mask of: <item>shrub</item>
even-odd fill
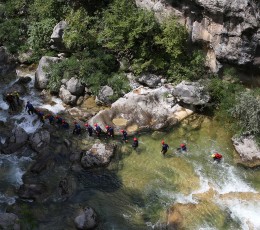
[[[254,134],[260,134],[260,96],[255,93],[251,91],[248,91],[240,93],[236,96],[235,104],[230,110],[232,116],[236,119],[238,119],[238,121],[243,131],[248,131]]]

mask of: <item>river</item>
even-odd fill
[[[234,162],[234,150],[230,138],[230,134],[220,122],[203,116],[203,121],[200,128],[193,129],[191,124],[185,124],[172,128],[166,132],[148,133],[138,134],[139,144],[137,151],[131,149],[130,143],[124,144],[117,140],[118,148],[115,156],[107,168],[86,170],[79,172],[74,172],[68,168],[69,162],[60,161],[52,171],[47,171],[41,178],[47,178],[54,187],[58,180],[64,176],[73,178],[77,186],[69,199],[63,200],[54,195],[45,202],[39,203],[19,199],[14,191],[23,183],[23,176],[33,160],[34,154],[28,149],[22,154],[0,155],[1,186],[0,197],[0,206],[3,211],[17,202],[28,207],[32,210],[31,217],[34,221],[35,229],[75,229],[72,217],[77,208],[87,205],[93,208],[98,214],[100,224],[98,229],[166,229],[167,220],[171,220],[166,211],[174,206],[181,217],[179,222],[182,229],[244,229],[260,229],[260,203],[259,199],[260,185],[260,171],[238,167]],[[45,108],[57,113],[65,109],[58,98],[53,98],[55,106],[49,104],[45,105],[33,88],[33,82],[30,82],[31,94],[22,99],[29,100],[33,99],[39,107]],[[11,118],[18,120],[17,124],[30,133],[34,132],[41,124],[34,120],[24,112]],[[162,138],[170,147],[165,157],[161,155],[160,151]],[[219,163],[212,161],[211,154],[216,151],[221,153],[224,159]],[[5,121],[7,114],[6,110],[8,106],[1,100],[1,120]],[[184,153],[180,153],[175,150],[183,142],[187,143],[188,151]],[[80,138],[85,140],[89,143],[94,142],[83,134]]]

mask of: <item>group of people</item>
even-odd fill
[[[20,100],[19,93],[16,91],[15,91],[11,93],[7,93],[5,97],[5,101],[8,103],[9,107],[12,111],[14,111],[21,105]]]
[[[67,122],[59,116],[54,116],[48,113],[45,117],[43,112],[37,109],[35,109],[33,105],[29,102],[27,102],[26,106],[26,110],[27,110],[29,115],[36,113],[42,123],[45,123],[44,119],[48,119],[50,124],[54,125],[55,124],[56,124],[60,127],[65,129],[69,129],[70,127],[68,122]],[[92,137],[94,132],[99,139],[103,133],[104,134],[106,138],[114,138],[114,128],[110,126],[106,125],[105,127],[106,129],[105,133],[97,123],[94,124],[94,129],[90,124],[86,123],[85,126],[89,136]],[[82,129],[79,123],[75,121],[74,124],[73,134],[79,135],[82,131]],[[161,153],[165,156],[169,148],[169,146],[163,139],[161,143],[162,145]],[[122,139],[125,143],[128,142],[128,135],[126,131],[127,130],[123,130],[123,129],[119,131],[122,133]],[[222,155],[218,153],[214,153],[213,155],[212,153],[212,157],[215,161],[219,161],[222,159]],[[186,144],[182,143],[181,143],[179,148],[177,148],[177,150],[182,152],[186,152],[187,150]],[[135,150],[139,145],[138,139],[134,136],[132,146]]]
[[[166,143],[165,142],[163,139],[161,143],[162,145],[161,153],[165,156],[165,155],[169,148],[169,145]],[[212,154],[211,157],[212,157],[214,161],[216,161],[220,162],[223,156],[219,153],[215,152],[217,153]],[[179,148],[176,149],[181,152],[186,152],[187,150],[186,144],[182,143],[181,143]]]

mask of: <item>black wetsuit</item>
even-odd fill
[[[132,146],[135,150],[139,145],[139,144],[138,140],[134,140],[133,144],[132,145]]]
[[[162,148],[161,152],[164,156],[165,154],[168,150],[169,147],[168,144],[162,144]]]

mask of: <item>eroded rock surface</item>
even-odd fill
[[[97,216],[94,210],[90,207],[85,207],[83,211],[81,211],[79,215],[74,219],[74,222],[77,228],[78,229],[82,230],[93,229],[96,225],[97,227]]]
[[[32,149],[38,152],[39,152],[43,151],[47,149],[50,142],[50,133],[46,130],[38,130],[38,131],[32,134],[29,139]]]

